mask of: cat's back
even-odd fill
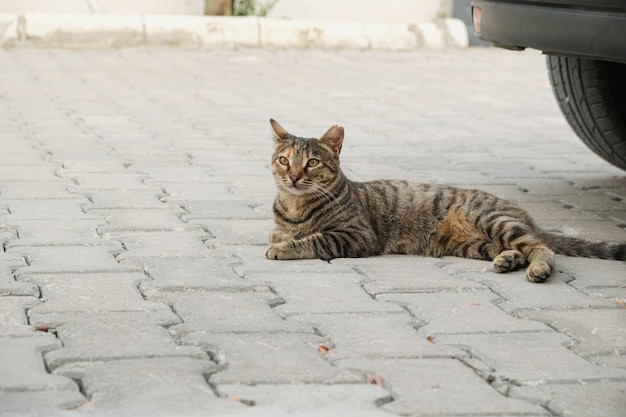
[[[509,210],[509,203],[483,191],[464,189],[439,184],[419,183],[397,180],[379,180],[353,184],[355,188],[354,194],[359,200],[365,212],[369,214],[369,221],[379,238],[384,248],[383,253],[400,253],[423,254],[428,252],[427,248],[430,244],[429,239],[451,213],[461,213],[464,219],[472,222],[486,211],[504,209]]]

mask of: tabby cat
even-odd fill
[[[394,180],[380,180],[360,183],[348,180],[340,168],[339,156],[345,132],[342,127],[334,125],[319,139],[300,138],[289,133],[274,120],[270,120],[275,144],[271,168],[278,190],[273,209],[277,227],[271,232],[266,257],[279,260],[319,258],[325,260],[342,257],[364,257],[383,254],[405,254],[438,257],[449,255],[475,259],[492,260],[495,272],[508,272],[528,265],[526,276],[530,282],[541,282],[548,278],[555,267],[555,252],[564,255],[626,260],[626,243],[593,242],[577,238],[553,235],[538,228],[526,212],[511,202],[477,190],[460,189],[438,184],[425,184]]]

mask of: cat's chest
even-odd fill
[[[325,208],[325,204],[318,201],[314,201],[298,198],[283,198],[277,199],[275,206],[276,215],[283,220],[293,228],[312,227],[319,223],[327,223],[329,219],[328,216],[330,213]]]

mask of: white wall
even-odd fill
[[[436,18],[439,13],[444,12],[450,17],[452,0],[279,0],[267,17],[343,21],[376,22],[416,22],[431,21]]]

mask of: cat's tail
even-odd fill
[[[626,261],[626,242],[615,242],[593,241],[582,238],[558,235],[546,232],[542,236],[547,245],[558,254],[569,256],[618,260]]]

